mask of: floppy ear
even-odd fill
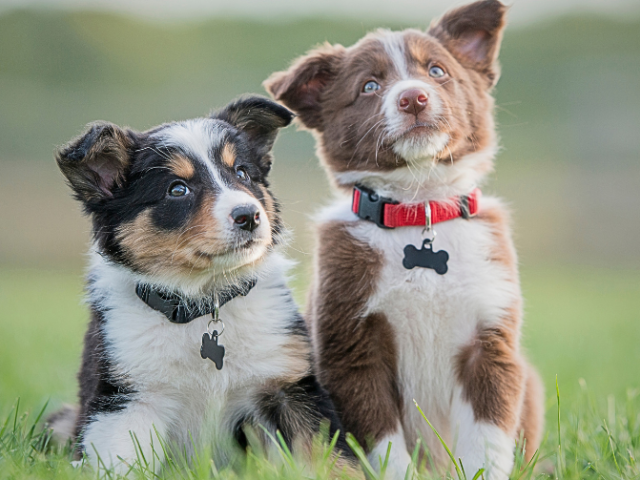
[[[340,45],[331,45],[326,43],[296,60],[288,70],[272,74],[263,84],[268,92],[276,99],[294,111],[306,127],[312,129],[322,129],[321,112],[321,97],[325,88],[335,76],[344,55],[345,49]]]
[[[439,39],[444,46],[458,59],[463,66],[476,70],[488,78],[491,86],[495,85],[499,77],[499,67],[497,60],[502,38],[502,33],[506,23],[506,15],[507,7],[497,0],[483,0],[458,8],[446,13],[441,19],[433,23],[429,30],[429,34]]]
[[[129,149],[133,142],[127,133],[114,124],[103,122],[97,122],[90,125],[86,132],[63,147],[57,152],[56,159],[58,165],[78,199],[86,203],[105,199],[113,196],[113,188],[122,185],[124,174],[130,163]]]
[[[293,113],[286,108],[266,98],[258,96],[252,96],[239,99],[229,104],[221,110],[212,114],[211,117],[225,121],[246,133],[253,148],[262,156],[267,155],[270,151],[276,138],[279,129],[288,126],[293,118]]]

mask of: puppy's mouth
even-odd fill
[[[259,242],[258,239],[250,238],[245,240],[239,241],[232,245],[230,245],[223,249],[213,252],[208,252],[201,250],[197,252],[197,255],[207,258],[212,260],[216,258],[225,257],[230,255],[239,254],[245,253],[250,250],[264,242]]]
[[[424,122],[416,122],[408,127],[405,131],[398,136],[398,139],[405,137],[411,136],[415,136],[429,132],[438,131],[438,127],[436,124]]]

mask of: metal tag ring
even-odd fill
[[[207,332],[210,336],[213,335],[213,331],[216,331],[211,329],[211,325],[216,323],[220,323],[222,328],[221,329],[217,334],[218,337],[222,335],[224,331],[225,327],[224,322],[221,320],[214,320],[213,318],[208,322],[207,327]]]

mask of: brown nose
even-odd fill
[[[398,107],[400,111],[415,115],[417,115],[426,108],[428,101],[427,94],[423,90],[417,89],[413,89],[405,91],[401,94],[398,103]]]

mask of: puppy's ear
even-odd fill
[[[97,122],[90,125],[86,132],[63,147],[57,152],[56,159],[58,165],[78,199],[86,203],[91,203],[112,197],[114,188],[122,185],[124,174],[130,163],[129,151],[133,142],[129,135],[117,126],[106,122]]]
[[[258,96],[252,96],[237,100],[229,104],[221,110],[212,114],[211,117],[225,121],[246,133],[253,149],[261,156],[267,156],[271,150],[279,129],[288,126],[293,118],[293,113],[286,108],[266,98]]]
[[[335,76],[344,57],[345,49],[340,45],[331,45],[326,43],[308,54],[296,60],[288,70],[272,74],[263,84],[268,92],[277,100],[281,102],[294,111],[306,127],[312,129],[322,129],[321,108],[322,95],[325,88]]]
[[[447,12],[441,19],[434,22],[429,29],[429,34],[439,39],[444,46],[458,59],[463,66],[474,69],[487,77],[491,86],[495,85],[499,77],[499,67],[497,61],[502,35],[506,22],[507,7],[497,0],[482,0]]]

